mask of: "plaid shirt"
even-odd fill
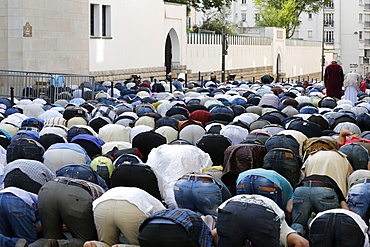
[[[72,178],[66,177],[58,177],[54,179],[54,181],[59,182],[62,180],[67,184],[71,184],[76,183],[81,185],[89,192],[92,197],[92,199],[93,201],[101,196],[105,191],[103,188],[98,185],[94,183],[79,179]]]
[[[181,225],[188,233],[192,240],[200,246],[203,247],[212,247],[212,237],[211,232],[209,228],[203,221],[199,215],[191,210],[179,208],[175,209],[167,209],[159,211],[153,214],[148,218],[144,220],[139,229],[139,232],[141,232],[143,228],[152,219],[157,218],[161,218],[170,220],[176,223]]]
[[[92,112],[92,118],[99,116],[104,117],[105,117],[111,120],[111,122],[115,122],[113,121],[117,118],[117,114],[115,112],[113,107],[112,106],[104,105],[98,105]]]
[[[41,162],[35,160],[23,159],[17,159],[7,164],[4,168],[4,177],[10,172],[16,169],[19,169],[24,173],[31,179],[36,182],[42,185],[43,185],[50,180],[52,180],[55,176],[55,174]]]

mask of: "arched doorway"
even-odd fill
[[[276,62],[276,80],[274,81],[278,82],[280,81],[281,71],[282,70],[281,67],[281,58],[280,54],[278,54]]]
[[[171,29],[168,34],[166,38],[165,51],[165,62],[164,66],[166,67],[166,74],[175,70],[179,68],[180,64],[180,44],[178,36],[175,30]]]

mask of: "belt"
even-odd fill
[[[213,177],[209,176],[210,175],[187,174],[183,176],[179,179],[186,180],[198,180],[203,182],[204,183],[214,183],[214,181]]]
[[[308,180],[310,181],[306,181],[302,182],[303,186],[306,187],[324,187],[333,188],[333,185],[330,183],[325,182],[318,180]]]
[[[79,187],[85,190],[91,194],[90,190],[85,186],[79,183],[69,180],[61,178],[55,178],[54,181],[60,183],[68,185],[70,185],[74,186]]]

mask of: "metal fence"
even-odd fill
[[[14,92],[14,97],[18,99],[27,99],[42,98],[51,103],[52,103],[59,99],[64,99],[69,100],[73,98],[81,97],[86,100],[93,99],[95,94],[95,80],[94,76],[84,75],[64,74],[56,73],[32,72],[20,71],[0,70],[0,97],[10,97],[12,89]]]

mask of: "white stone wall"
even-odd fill
[[[99,0],[94,2],[96,4],[112,5],[112,35],[111,39],[105,39],[97,37],[90,39],[90,71],[142,68],[146,68],[164,66],[164,62],[165,46],[167,35],[172,28],[178,36],[179,46],[179,53],[176,58],[178,63],[184,63],[186,58],[182,53],[186,51],[186,5],[178,5],[164,4],[162,0],[155,0],[145,1],[145,7],[143,7],[143,1],[119,1],[113,0],[105,1]]]
[[[321,42],[311,42],[295,40],[288,40],[287,43],[285,55],[283,58],[284,69],[287,78],[295,77],[295,76],[307,74],[312,74],[321,71],[321,61],[320,63],[321,55]],[[322,78],[317,78],[320,80]]]
[[[89,27],[89,14],[88,1],[84,0],[66,0],[62,1],[34,0],[14,0],[10,1],[0,0],[0,8],[1,18],[5,21],[0,21],[0,45],[3,56],[0,59],[0,68],[4,69],[34,71],[44,71],[64,73],[88,73],[89,69],[88,65],[89,47],[88,41]],[[23,27],[28,21],[32,27],[32,37],[23,37]]]

